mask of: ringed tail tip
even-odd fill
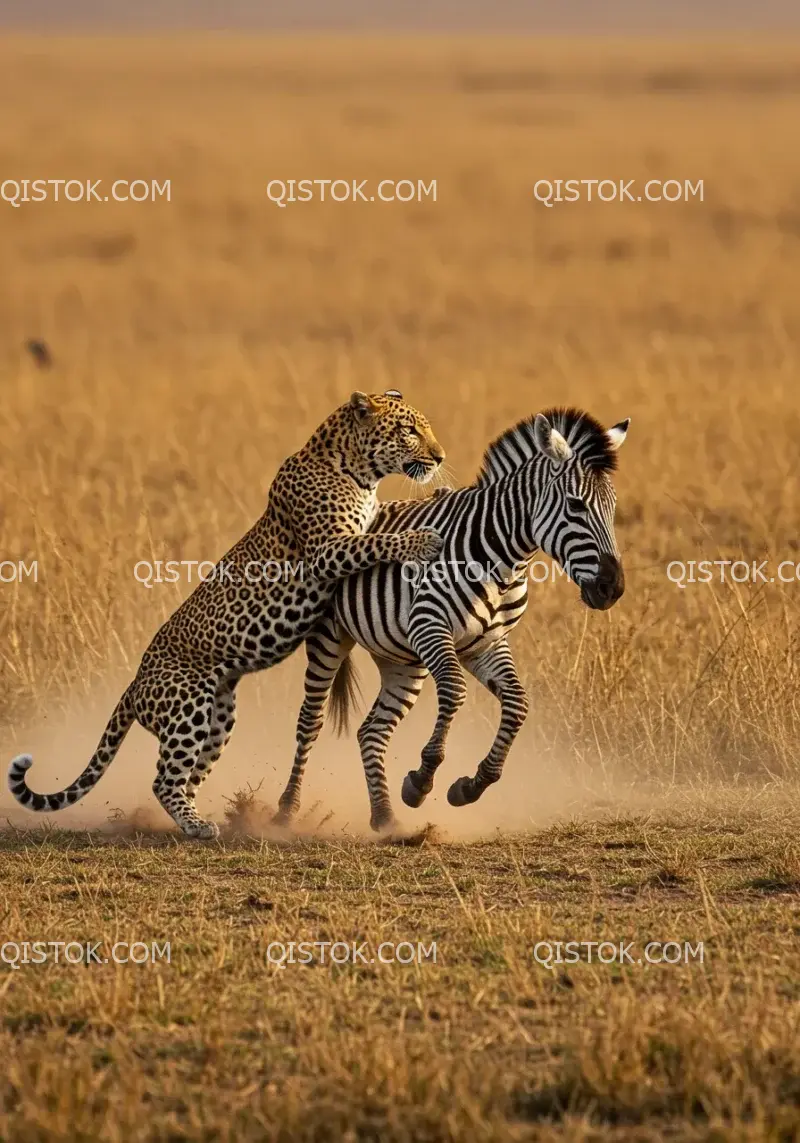
[[[9,778],[22,774],[30,768],[33,764],[33,757],[29,754],[20,754],[11,761],[9,768]]]

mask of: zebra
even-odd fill
[[[517,672],[507,637],[526,611],[528,568],[539,549],[556,561],[579,587],[582,601],[594,610],[610,609],[624,593],[624,574],[614,533],[616,496],[611,477],[631,420],[625,419],[606,431],[589,413],[576,409],[554,408],[521,421],[499,436],[486,450],[478,476],[470,486],[458,490],[441,489],[424,501],[401,501],[382,507],[374,527],[383,529],[434,528],[444,539],[444,549],[433,565],[386,563],[349,577],[340,584],[333,605],[306,641],[305,696],[298,716],[294,764],[274,820],[286,826],[297,812],[305,765],[329,707],[337,730],[345,732],[358,688],[350,653],[356,642],[369,651],[380,672],[381,691],[357,733],[369,793],[372,830],[381,831],[396,827],[384,771],[384,756],[392,733],[414,704],[429,673],[435,680],[439,712],[433,732],[423,750],[420,768],[408,772],[401,789],[404,804],[419,808],[432,788],[435,774],[443,759],[448,731],[467,694],[462,666],[500,701],[501,715],[494,742],[473,777],[460,777],[449,787],[448,800],[453,807],[474,803],[501,775],[508,752],[528,713],[528,699]]]

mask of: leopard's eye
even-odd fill
[[[407,429],[408,434],[412,439],[417,440],[421,439],[421,436],[418,430],[412,426]]]

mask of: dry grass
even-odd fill
[[[441,842],[411,848],[377,847],[346,837],[284,845],[242,840],[200,847],[166,836],[128,841],[68,832],[6,835],[1,843],[6,933],[42,940],[102,942],[102,958],[116,941],[170,943],[170,960],[151,965],[25,966],[4,977],[0,1046],[7,1061],[0,1087],[0,1135],[19,1139],[220,1140],[400,1140],[795,1139],[800,1085],[797,954],[798,820],[773,801],[761,807],[654,819],[617,817],[594,823],[567,822],[533,836],[517,835],[469,845]],[[533,959],[538,941],[621,941],[632,946],[630,964],[569,963],[547,969]],[[341,942],[367,947],[358,963],[275,966],[288,942]],[[703,944],[703,958],[672,965],[638,963],[649,941]],[[382,943],[423,945],[418,963],[378,963]]]
[[[56,738],[69,713],[133,670],[151,633],[188,590],[187,583],[143,589],[132,572],[140,559],[216,559],[255,519],[276,466],[352,388],[398,387],[431,417],[458,480],[470,479],[487,439],[519,417],[552,403],[583,404],[607,422],[634,417],[617,482],[629,591],[609,615],[585,613],[568,583],[541,586],[516,643],[536,712],[486,818],[501,818],[503,796],[526,802],[526,759],[545,780],[680,801],[658,825],[610,819],[468,846],[420,836],[422,846],[371,846],[335,829],[315,806],[302,843],[228,838],[222,847],[177,846],[169,835],[134,837],[4,834],[5,937],[128,934],[172,940],[174,964],[153,970],[28,968],[3,979],[6,1138],[360,1138],[792,1138],[798,1105],[796,792],[798,740],[797,583],[670,585],[666,563],[696,559],[797,560],[800,158],[796,145],[800,52],[796,44],[680,45],[216,40],[183,38],[154,42],[7,40],[0,47],[0,137],[3,178],[171,178],[172,203],[0,206],[1,503],[0,559],[38,561],[38,580],[0,585],[0,716],[7,755],[46,720]],[[270,972],[264,964],[265,941],[323,935],[438,939],[447,959],[435,967]],[[714,953],[702,967],[620,972],[581,964],[563,980],[530,962],[536,937],[601,938],[705,939]],[[704,203],[536,206],[529,193],[537,178],[704,179]],[[437,179],[437,203],[269,205],[268,179]],[[285,774],[300,663],[254,683],[244,701],[259,707],[276,758],[259,796],[274,804]],[[21,347],[33,336],[48,341],[54,365],[41,370]],[[67,781],[82,762],[65,735],[58,775]],[[231,806],[243,832],[262,831],[249,806]],[[363,791],[353,801],[353,830],[367,817]],[[477,718],[495,717],[487,700],[476,696]],[[421,744],[424,718],[401,740]]]

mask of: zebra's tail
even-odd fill
[[[31,790],[26,783],[26,773],[33,763],[32,755],[22,754],[13,759],[8,769],[8,786],[16,801],[28,809],[37,812],[52,812],[76,803],[97,783],[113,760],[135,717],[131,686],[125,692],[114,710],[95,753],[81,775],[70,786],[54,794],[40,794]]]
[[[351,709],[358,706],[361,693],[357,670],[349,654],[341,663],[334,678],[330,698],[329,713],[336,735],[341,736],[349,731]]]

